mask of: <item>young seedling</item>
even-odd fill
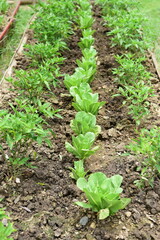
[[[80,161],[74,161],[74,168],[69,168],[71,171],[70,175],[71,177],[72,178],[76,180],[77,180],[82,177],[86,177],[84,176],[88,173],[86,171],[85,173],[84,165],[83,167],[84,163],[83,160],[78,160]]]
[[[106,103],[104,101],[100,102],[98,102],[98,93],[92,94],[94,93],[87,92],[83,93],[83,91],[80,95],[76,94],[75,97],[75,102],[72,104],[74,108],[78,111],[84,111],[89,113],[93,113],[91,114],[96,115],[101,107]]]
[[[96,125],[96,117],[90,113],[86,113],[86,112],[81,111],[77,113],[75,119],[70,121],[72,122],[70,124],[72,130],[73,130],[75,134],[79,135],[80,134],[84,134],[88,132],[93,132],[97,137],[101,131],[101,127],[98,125]]]
[[[96,152],[99,148],[100,147],[96,146],[92,148],[92,146],[95,140],[95,134],[92,132],[88,132],[85,134],[81,134],[76,137],[72,136],[72,143],[73,145],[67,142],[65,144],[66,150],[74,155],[81,160],[84,160]]]
[[[84,192],[88,200],[88,203],[80,202],[76,202],[76,204],[84,208],[88,208],[95,212],[98,212],[98,217],[101,221],[111,215],[113,215],[119,210],[124,208],[130,203],[131,199],[127,198],[120,198],[120,194],[123,190],[120,186],[122,182],[123,178],[119,175],[115,175],[110,178],[107,178],[106,175],[100,172],[96,172],[98,173],[94,173],[89,176],[88,181],[84,178],[79,178],[77,181],[77,187]]]

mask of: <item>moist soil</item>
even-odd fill
[[[36,169],[25,169],[17,180],[8,177],[6,166],[1,159],[0,172],[1,185],[0,188],[0,197],[5,198],[0,205],[0,207],[5,206],[11,217],[17,232],[13,235],[14,239],[23,240],[50,240],[54,239],[65,240],[114,240],[118,239],[133,240],[139,239],[154,240],[160,240],[160,184],[159,179],[155,180],[154,188],[148,187],[142,190],[137,189],[133,182],[140,176],[136,170],[138,165],[138,159],[134,155],[126,156],[121,155],[126,152],[125,146],[136,136],[135,131],[135,124],[131,117],[127,113],[127,107],[122,105],[123,97],[113,97],[118,87],[114,81],[112,70],[117,65],[114,59],[115,54],[121,53],[121,50],[111,46],[111,40],[106,34],[109,30],[103,26],[103,21],[101,17],[101,13],[98,7],[94,7],[94,16],[96,21],[94,25],[95,33],[95,47],[98,52],[98,70],[94,81],[91,86],[94,92],[98,92],[101,101],[106,101],[105,105],[99,112],[97,122],[101,126],[102,131],[98,138],[96,144],[100,145],[100,150],[86,161],[86,168],[93,172],[101,171],[109,177],[115,174],[121,174],[123,177],[123,186],[124,191],[122,196],[131,198],[132,202],[123,210],[119,211],[116,215],[99,222],[97,218],[96,213],[83,209],[73,203],[85,199],[84,195],[79,191],[74,182],[69,176],[70,172],[68,168],[73,166],[74,157],[65,150],[65,140],[70,141],[73,133],[70,128],[70,120],[74,118],[75,112],[71,104],[72,100],[63,84],[63,79],[60,79],[60,87],[53,89],[55,96],[48,99],[53,105],[53,107],[63,109],[61,113],[64,119],[53,119],[49,121],[49,127],[52,128],[56,135],[52,140],[52,148],[47,147],[44,143],[42,147],[35,145],[34,148],[38,153],[38,157],[34,163],[37,167]],[[146,65],[153,74],[152,82],[155,90],[156,96],[151,98],[151,115],[142,123],[141,127],[151,128],[155,125],[160,126],[160,122],[159,118],[160,114],[159,95],[160,84],[158,79],[150,56],[149,55]],[[68,44],[69,49],[62,55],[66,57],[65,63],[61,67],[62,73],[67,73],[72,74],[76,66],[76,59],[81,59],[81,52],[77,44],[81,36],[79,30],[71,39]],[[2,98],[1,107],[8,107],[8,102],[13,102],[16,93],[7,91],[7,84],[5,81],[0,93]],[[17,57],[17,68],[28,68],[28,61],[24,55]],[[31,36],[29,40],[31,43]]]

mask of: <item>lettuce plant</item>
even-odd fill
[[[81,40],[78,44],[78,45],[81,49],[90,48],[94,43],[94,39],[92,35],[89,36],[81,38]]]
[[[88,132],[92,132],[97,136],[101,131],[101,127],[98,125],[96,125],[96,117],[90,113],[86,113],[86,112],[81,111],[77,113],[74,120],[71,120],[71,121],[70,125],[72,130],[73,130],[75,134],[79,135],[80,134],[84,134]]]
[[[84,11],[84,16],[80,16],[79,19],[80,24],[78,25],[80,25],[80,29],[83,29],[81,30],[85,29],[89,29],[91,26],[92,28],[92,26],[94,22],[94,20],[90,12],[91,11],[86,11],[85,13]]]
[[[130,203],[131,199],[127,198],[120,198],[120,194],[123,190],[120,186],[122,182],[123,178],[119,175],[115,175],[110,178],[107,178],[106,175],[100,172],[96,172],[98,173],[94,173],[89,176],[88,181],[84,178],[79,178],[77,181],[77,187],[84,192],[88,200],[88,203],[80,202],[76,202],[76,204],[84,208],[88,208],[95,212],[98,212],[98,216],[101,220],[106,218],[109,216],[114,214],[119,210],[124,208]]]
[[[71,171],[70,175],[71,177],[72,178],[76,180],[77,180],[82,177],[86,177],[84,176],[88,173],[86,171],[85,173],[84,165],[83,167],[84,163],[83,160],[78,160],[80,161],[74,161],[74,168],[69,168]]]
[[[83,160],[95,153],[99,148],[98,146],[92,148],[92,146],[95,140],[95,134],[92,132],[88,132],[85,134],[81,134],[76,137],[72,136],[72,145],[66,141],[65,146],[68,152],[72,153],[76,157],[82,160]]]
[[[76,86],[70,88],[70,95],[71,93],[72,97],[76,97],[76,95],[82,96],[84,93],[91,93],[92,91],[92,90],[89,84],[87,83],[81,83],[78,87]]]
[[[104,101],[100,102],[98,102],[98,93],[93,94],[93,93],[88,92],[84,92],[83,94],[83,92],[79,95],[77,94],[73,97],[75,97],[75,102],[73,103],[72,104],[74,108],[78,111],[84,111],[89,113],[93,113],[91,114],[96,115],[101,107],[106,103]]]
[[[96,72],[97,68],[96,59],[94,58],[87,59],[83,57],[82,58],[81,62],[80,60],[78,60],[76,61],[78,66],[79,66],[80,69],[84,69],[85,72],[90,71],[91,73],[91,74],[90,78],[88,82],[89,84],[92,80]]]
[[[96,59],[97,52],[92,45],[90,48],[86,48],[82,50],[82,53],[84,57],[86,60],[93,59],[93,61],[95,57]]]
[[[70,75],[66,74],[64,79],[64,83],[67,89],[69,90],[71,87],[76,86],[80,86],[82,82],[83,83],[87,83],[92,81],[94,73],[95,73],[95,69],[94,71],[91,67],[87,72],[85,69],[79,67],[75,69],[75,73],[72,75]]]

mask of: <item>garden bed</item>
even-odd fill
[[[62,80],[59,88],[54,89],[55,96],[51,97],[49,100],[55,108],[63,109],[61,113],[64,119],[57,119],[49,120],[49,127],[55,132],[56,136],[52,140],[53,149],[51,149],[44,144],[43,147],[34,146],[39,155],[35,164],[37,169],[25,169],[20,177],[20,181],[15,182],[7,178],[7,170],[3,162],[1,162],[0,169],[0,177],[1,181],[0,196],[5,197],[5,205],[10,213],[17,231],[14,238],[20,240],[50,239],[73,240],[79,239],[84,240],[109,240],[124,239],[129,240],[144,239],[149,240],[151,239],[160,240],[160,229],[159,225],[160,221],[160,184],[158,180],[155,180],[154,188],[149,187],[142,190],[138,190],[133,183],[137,178],[138,174],[136,170],[137,164],[137,160],[135,156],[120,156],[126,151],[125,146],[136,136],[135,131],[135,124],[131,117],[128,115],[126,107],[122,105],[123,97],[112,97],[117,91],[118,86],[115,84],[112,69],[117,66],[114,56],[122,51],[116,47],[111,47],[111,41],[109,36],[106,36],[107,28],[102,25],[103,21],[100,10],[97,6],[93,8],[95,20],[94,28],[96,31],[94,35],[95,39],[95,47],[98,53],[98,70],[95,79],[92,84],[92,88],[94,92],[98,92],[100,96],[100,101],[106,101],[106,103],[99,112],[97,122],[102,127],[102,131],[97,140],[97,144],[100,145],[100,150],[88,159],[86,165],[91,172],[101,171],[110,177],[115,174],[121,174],[124,178],[123,182],[124,196],[132,199],[132,201],[125,210],[120,211],[114,216],[102,221],[98,220],[95,213],[81,209],[73,203],[77,200],[80,200],[83,196],[69,176],[69,167],[71,167],[75,158],[66,151],[64,146],[66,141],[71,139],[72,132],[70,128],[70,121],[75,115],[75,111],[71,104],[71,98],[63,84]],[[151,115],[147,121],[143,124],[145,128],[150,128],[154,125],[160,126],[159,115],[160,117],[160,107],[158,103],[159,97],[158,93],[160,85],[150,56],[148,56],[147,67],[153,74],[152,82],[157,95],[151,99]],[[78,30],[68,44],[69,50],[65,51],[64,56],[66,59],[64,63],[61,67],[61,72],[72,74],[76,66],[75,60],[81,58],[81,52],[77,44],[81,36]],[[8,108],[8,102],[12,102],[16,94],[7,90],[7,85],[5,81],[0,91],[2,96],[1,107]],[[28,68],[28,60],[24,55],[17,58],[17,68]],[[28,41],[30,42],[34,41],[31,36]]]

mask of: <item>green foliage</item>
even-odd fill
[[[120,46],[133,52],[137,52],[139,51],[143,53],[148,48],[148,44],[143,38],[143,33],[142,31],[145,19],[142,15],[138,10],[138,6],[139,2],[137,1],[123,0],[125,1],[120,0],[114,1],[116,0],[106,0],[108,1],[97,0],[97,3],[102,5],[104,17],[104,19],[109,27],[111,28],[111,31],[107,34],[112,36],[113,47],[115,45],[116,45]]]
[[[0,16],[0,28],[2,24],[4,19],[4,16]]]
[[[108,23],[109,27],[114,28],[107,34],[113,36],[112,38],[113,46],[116,45],[118,45],[124,48],[124,49],[128,49],[134,51],[140,50],[142,52],[147,49],[148,46],[144,43],[144,41],[142,37],[142,27],[143,27],[142,23],[144,22],[144,18],[136,9],[129,12],[126,11],[121,15],[113,17],[111,17],[109,24]],[[108,19],[104,18],[107,20],[110,20]]]
[[[125,208],[129,203],[132,200],[128,198],[120,198],[120,193],[122,192],[122,188],[120,186],[122,182],[123,177],[119,175],[115,175],[110,178],[107,178],[106,175],[100,172],[96,172],[98,173],[94,173],[89,176],[88,181],[84,178],[79,178],[77,182],[77,187],[82,190],[85,194],[87,198],[89,203],[80,202],[76,202],[76,204],[84,208],[88,208],[95,212],[98,212],[99,219],[104,219],[111,215],[115,214],[118,210]]]
[[[80,134],[84,134],[88,132],[93,132],[97,137],[101,131],[101,127],[98,125],[96,125],[96,117],[90,113],[86,113],[86,112],[81,111],[77,113],[75,119],[73,120],[71,120],[71,125],[70,123],[71,128],[74,132],[74,133],[78,135]]]
[[[84,165],[83,167],[84,163],[83,160],[78,160],[80,161],[74,161],[74,168],[69,168],[71,171],[70,175],[71,177],[72,178],[76,180],[77,180],[82,177],[86,177],[84,176],[88,173],[86,171],[85,173]]]
[[[4,110],[0,110],[0,140],[7,145],[7,156],[5,153],[4,148],[4,144],[0,145],[0,149],[3,155],[4,160],[6,160],[11,166],[12,174],[16,174],[18,169],[22,166],[24,165],[31,166],[28,162],[29,159],[30,149],[33,143],[37,142],[38,144],[42,144],[42,142],[46,142],[49,145],[51,145],[49,138],[50,134],[50,130],[44,130],[42,126],[43,123],[45,123],[43,119],[37,114],[31,113],[27,113],[28,109],[26,107],[26,112],[20,112],[15,110],[17,109],[12,109],[16,112],[12,114],[11,114]]]
[[[106,103],[104,101],[100,102],[98,102],[98,93],[92,94],[94,93],[86,92],[80,92],[79,94],[75,94],[74,99],[75,99],[72,105],[73,105],[74,108],[78,111],[84,111],[89,113],[93,113],[91,114],[96,115],[101,107]]]
[[[40,2],[40,10],[38,7],[38,14],[36,19],[32,25],[34,29],[34,33],[36,38],[40,41],[44,43],[48,43],[55,44],[60,41],[68,38],[71,33],[72,35],[72,27],[71,29],[72,21],[73,17],[74,19],[75,13],[75,9],[74,2],[71,0],[58,0],[52,1],[54,0],[49,0],[45,2]]]
[[[49,102],[43,102],[39,99],[38,99],[33,103],[35,104],[30,105],[28,99],[15,99],[15,101],[17,104],[17,106],[18,110],[23,111],[25,109],[26,112],[29,113],[34,114],[32,113],[41,115],[42,114],[47,118],[55,118],[53,117],[61,118],[62,120],[62,116],[58,113],[63,109],[58,109],[54,110],[54,109]],[[11,105],[13,110],[16,111],[16,108]]]
[[[122,86],[119,89],[120,94],[117,94],[123,96],[127,99],[122,103],[125,104],[127,103],[129,110],[129,114],[131,114],[137,125],[139,125],[142,119],[149,114],[149,105],[150,105],[147,99],[151,96],[153,96],[153,90],[150,82],[151,74],[148,72],[146,70],[142,63],[145,59],[146,58],[135,58],[135,56],[134,55],[129,53],[121,56],[116,56],[116,60],[120,65],[117,69],[113,69],[113,73],[117,75],[118,76],[114,79]]]
[[[13,240],[13,238],[8,238],[11,234],[12,233],[16,231],[13,227],[13,224],[7,221],[7,223],[5,226],[1,220],[0,225],[0,240]],[[5,208],[0,208],[0,220],[7,219],[8,219],[10,218],[6,215]],[[1,198],[0,201],[2,200]]]
[[[16,78],[8,78],[7,81],[11,82],[20,95],[24,96],[32,101],[38,97],[40,98],[46,89],[50,91],[52,89],[49,87],[53,86],[56,87],[58,82],[57,78],[62,75],[59,72],[59,67],[57,67],[57,62],[59,63],[58,64],[62,62],[63,58],[54,58],[52,59],[47,61],[37,69],[33,69],[28,72],[24,70],[19,70],[15,72],[16,76]]]
[[[85,37],[81,38],[81,40],[78,44],[81,49],[90,48],[94,43],[94,37],[92,35]]]
[[[61,63],[64,59],[65,58],[56,57],[61,54],[58,52],[63,49],[66,49],[67,47],[65,42],[60,41],[55,44],[55,46],[49,43],[39,43],[32,45],[26,45],[24,46],[28,49],[27,50],[24,54],[31,58],[32,62],[31,66],[36,66],[43,63],[51,58],[53,62],[53,58],[56,64],[57,63]]]
[[[79,67],[75,69],[75,73],[72,75],[70,75],[66,74],[64,79],[64,83],[66,87],[68,90],[72,87],[74,86],[78,86],[77,87],[81,85],[81,83],[90,83],[93,79],[93,77],[95,73],[95,69],[92,68],[92,67],[87,70],[87,71],[84,69],[80,67]]]
[[[1,0],[0,3],[0,14],[3,14],[8,10],[9,6],[8,2],[5,0]]]
[[[153,187],[154,180],[155,176],[160,175],[160,128],[153,128],[149,130],[146,129],[142,129],[138,138],[134,140],[134,142],[128,145],[127,148],[137,155],[138,159],[140,159],[140,165],[138,168],[139,171],[141,171],[140,180],[136,180],[135,182],[138,187],[144,187],[146,182],[147,183]]]
[[[98,149],[99,147],[97,146],[93,148],[91,148],[95,140],[95,134],[92,132],[88,132],[85,134],[81,134],[76,137],[72,136],[72,145],[66,141],[65,146],[68,152],[72,153],[74,155],[78,158],[82,160],[83,160],[95,153]]]
[[[142,81],[139,82],[134,84],[134,86],[128,85],[127,85],[122,88],[121,86],[119,89],[120,94],[118,94],[116,95],[121,95],[125,97],[127,99],[122,103],[124,104],[128,104],[129,111],[129,115],[130,113],[138,126],[139,125],[142,119],[149,114],[149,107],[150,103],[146,100],[151,96],[153,96],[153,90],[150,86],[144,85],[146,84]]]
[[[117,75],[116,81],[120,84],[125,85],[125,84],[129,84],[134,85],[135,82],[138,82],[142,80],[147,83],[150,79],[151,77],[151,73],[145,70],[147,69],[141,63],[145,61],[145,59],[144,57],[138,58],[132,54],[128,53],[127,54],[120,56],[119,55],[115,56],[116,61],[117,61],[120,66],[118,68],[114,68],[113,70],[113,74]]]

